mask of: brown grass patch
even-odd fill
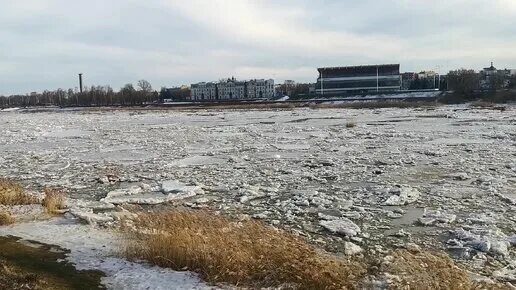
[[[391,263],[384,265],[384,271],[397,277],[390,286],[395,289],[476,289],[477,284],[473,282],[466,271],[458,267],[447,255],[440,253],[434,253],[423,251],[396,250],[392,255]]]
[[[5,211],[0,211],[0,226],[9,225],[15,223],[15,219],[9,212]]]
[[[359,263],[338,258],[321,252],[298,237],[255,221],[235,222],[209,212],[196,212],[184,210],[169,212],[141,214],[128,232],[131,238],[125,253],[130,258],[146,260],[154,264],[178,270],[188,270],[198,272],[205,281],[216,283],[229,283],[240,286],[261,287],[271,287],[286,286],[299,289],[332,289],[355,288],[365,273],[365,267]]]
[[[43,286],[41,280],[38,276],[32,274],[26,273],[22,271],[17,267],[5,261],[0,260],[0,289],[10,289],[14,290],[19,289],[50,289]]]
[[[44,192],[45,196],[42,202],[42,204],[45,208],[48,213],[52,214],[56,214],[60,213],[60,211],[66,208],[66,193],[61,190],[56,189],[46,188]]]
[[[0,204],[5,205],[22,205],[33,204],[38,202],[36,198],[26,193],[21,185],[11,180],[3,178],[0,178]]]

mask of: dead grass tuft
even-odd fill
[[[36,198],[26,193],[21,185],[11,180],[3,178],[0,178],[0,204],[5,205],[24,205],[37,203],[38,201]]]
[[[9,212],[5,211],[0,211],[0,226],[10,225],[14,223],[15,223],[15,219]]]
[[[43,286],[40,278],[33,274],[25,273],[17,267],[12,265],[5,261],[0,260],[0,289],[38,289],[50,289]]]
[[[66,208],[66,193],[61,190],[49,188],[46,188],[44,192],[45,193],[45,197],[43,200],[42,204],[45,208],[48,213],[51,214],[56,214],[60,213],[60,211]]]
[[[357,262],[341,259],[321,252],[298,237],[255,221],[235,222],[209,212],[197,212],[181,210],[173,212],[149,213],[139,215],[131,230],[127,230],[131,238],[125,253],[130,258],[146,260],[157,265],[174,269],[196,271],[206,281],[214,283],[230,283],[238,286],[261,287],[271,287],[286,286],[299,289],[331,289],[354,288],[366,271],[364,266]]]
[[[477,285],[471,280],[467,272],[457,266],[447,255],[440,253],[434,253],[423,251],[418,251],[398,250],[393,253],[391,262],[385,265],[383,270],[396,277],[391,285],[395,289],[475,289]]]

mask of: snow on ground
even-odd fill
[[[54,245],[71,251],[67,256],[68,261],[74,264],[78,270],[99,270],[105,273],[107,277],[102,278],[102,284],[111,289],[215,289],[200,281],[199,277],[187,272],[177,272],[141,263],[134,263],[118,257],[117,253],[120,249],[121,242],[115,234],[107,230],[102,230],[81,224],[75,219],[58,218],[48,221],[18,224],[8,227],[0,227],[0,235],[7,235],[19,237],[23,239]]]
[[[119,202],[154,203],[172,200],[174,204],[196,208],[211,208],[226,214],[258,219],[282,228],[291,229],[330,251],[345,253],[351,243],[374,255],[410,242],[444,251],[476,273],[508,280],[516,276],[516,256],[514,238],[516,234],[516,114],[515,106],[508,106],[506,111],[472,108],[462,105],[415,109],[305,109],[254,111],[222,110],[172,111],[119,111],[53,110],[43,113],[29,113],[23,110],[0,114],[0,176],[13,177],[32,187],[57,186],[66,188],[74,199],[72,213],[94,224],[113,223],[121,212],[115,207]],[[354,128],[346,127],[349,122],[356,124]]]
[[[20,108],[7,108],[3,109],[0,109],[0,112],[14,112],[20,110]]]

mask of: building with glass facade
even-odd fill
[[[319,77],[316,84],[316,93],[321,96],[335,96],[366,93],[387,92],[392,92],[401,90],[402,81],[401,77],[399,64],[384,64],[382,65],[369,65],[361,66],[335,67],[319,68]]]

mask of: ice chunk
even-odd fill
[[[471,248],[475,250],[483,252],[488,253],[495,256],[501,256],[505,257],[509,256],[509,252],[510,240],[504,234],[499,231],[489,230],[476,229],[472,229],[473,233],[471,231],[467,231],[463,229],[458,229],[453,234],[456,239],[461,241],[463,246]]]
[[[345,242],[344,247],[344,253],[349,256],[357,255],[358,254],[364,251],[363,250],[360,246],[350,242]]]
[[[504,281],[512,283],[516,282],[516,262],[512,262],[511,264],[504,268],[500,270],[493,272],[493,277],[501,281]]]
[[[91,225],[103,225],[108,224],[114,222],[114,218],[106,213],[102,213],[98,214],[94,213],[92,209],[80,209],[74,208],[76,209],[72,209],[68,212],[71,214],[75,217]]]
[[[444,213],[438,210],[434,211],[435,210],[426,210],[425,208],[425,212],[423,216],[424,217],[419,218],[419,223],[425,226],[429,226],[439,224],[443,224],[453,223],[456,219],[457,215]]]
[[[125,189],[121,189],[113,191],[107,194],[106,198],[102,199],[102,202],[114,204],[149,204],[154,205],[187,198],[192,197],[203,191],[199,186],[189,186],[174,180],[164,181],[161,186],[161,192],[145,192],[152,189],[149,185],[135,186]]]
[[[339,219],[327,220],[323,220],[319,222],[322,227],[333,233],[334,233],[346,236],[351,237],[358,235],[361,231],[360,227],[357,225],[352,221],[346,218],[337,218]]]
[[[420,197],[420,192],[416,189],[408,187],[403,187],[398,190],[394,192],[395,194],[388,198],[384,205],[393,206],[401,206],[410,204],[416,202]]]
[[[177,193],[187,191],[191,188],[182,183],[176,180],[166,180],[168,181],[163,181],[161,185],[161,191],[166,194],[173,193]]]

